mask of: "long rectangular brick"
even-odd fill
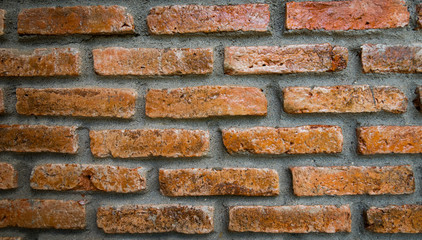
[[[5,112],[4,97],[3,89],[0,88],[0,114],[4,114]]]
[[[199,48],[195,49],[189,48],[173,48],[169,49],[147,48],[134,48],[108,47],[110,48],[96,49],[93,50],[94,66],[95,72],[100,75],[143,76],[176,75],[187,75],[191,74],[198,75],[211,74],[213,70],[213,48]]]
[[[0,48],[0,76],[32,77],[33,76],[76,76],[80,74],[81,63],[80,62],[79,50],[74,48],[39,48],[31,51],[17,50],[19,49]]]
[[[97,215],[97,226],[102,229],[107,233],[152,233],[175,232],[189,234],[204,234],[212,232],[214,228],[214,208],[207,206],[195,206],[173,205],[128,205],[120,207],[114,207],[108,206],[98,208]]]
[[[18,14],[18,34],[53,35],[82,34],[126,34],[135,32],[134,21],[132,16],[127,12],[125,7],[117,6],[98,6],[83,6],[61,7],[52,7],[24,9]]]
[[[134,168],[130,168],[115,166],[104,165],[58,164],[43,164],[35,167],[32,171],[30,179],[31,188],[39,190],[50,190],[65,191],[69,190],[84,191],[98,191],[124,193],[139,192],[146,189],[146,174],[142,167]]]
[[[311,30],[326,30],[333,31],[355,30],[376,29],[395,28],[407,26],[411,17],[404,0],[353,0],[351,1],[341,1],[319,2],[312,1],[306,2],[286,2],[286,29],[291,30],[300,30],[304,29]]]
[[[0,36],[3,35],[4,35],[5,23],[5,19],[6,11],[2,9],[0,9]]]
[[[371,195],[392,194],[412,194],[415,190],[415,181],[412,168],[408,165],[394,166],[372,167],[360,166],[312,167],[308,166],[302,167],[291,167],[294,194],[298,196],[344,195],[350,195],[367,194]]]
[[[240,206],[230,207],[229,212],[229,230],[237,232],[254,232],[277,233],[298,233],[321,232],[325,233],[346,232],[351,232],[351,213],[349,205],[344,205],[339,207],[331,205],[320,205],[308,206],[299,205],[295,206]]]
[[[9,227],[34,228],[44,228],[67,229],[84,229],[86,226],[86,215],[85,206],[80,204],[76,201],[48,200],[40,200],[34,199],[30,200],[26,199],[20,199],[12,200],[6,199],[4,200],[0,200],[0,220],[0,228]]]
[[[68,153],[75,154],[78,149],[78,136],[76,132],[76,127],[53,126],[37,125],[0,125],[0,152],[4,151],[21,152],[45,152]]]
[[[366,226],[367,230],[374,232],[381,233],[422,233],[422,205],[403,205],[401,206],[391,205],[383,208],[371,207],[366,213],[366,220],[367,218]]]
[[[0,162],[0,189],[10,189],[17,188],[18,186],[18,173],[12,165],[4,162]]]
[[[0,240],[23,240],[23,238],[19,237],[0,237]]]
[[[372,126],[368,127],[361,127],[357,128],[358,148],[358,152],[365,155],[372,154],[402,153],[422,153],[422,126]]]
[[[16,109],[19,114],[30,115],[42,115],[65,116],[100,117],[132,118],[135,113],[135,107],[137,95],[136,91],[132,89],[87,88],[48,88],[44,89],[22,88],[18,88],[16,91],[17,102]]]
[[[162,194],[169,196],[201,196],[224,195],[259,196],[274,196],[279,194],[279,179],[278,174],[275,170],[269,169],[245,168],[224,168],[220,170],[210,169],[160,169],[159,174],[160,189]]]
[[[372,112],[387,111],[385,112],[401,113],[406,112],[407,106],[407,99],[405,95],[402,91],[395,87],[383,86],[371,87],[367,85],[344,85],[340,86],[306,87],[287,87],[283,89],[283,94],[284,112],[295,114],[302,113],[353,113]]]
[[[204,118],[218,116],[241,116],[250,115],[265,116],[267,113],[267,100],[262,89],[252,87],[232,86],[201,86],[197,87],[191,87],[172,89],[150,89],[147,93],[145,107],[147,116],[153,118]]]
[[[224,70],[226,74],[233,75],[262,74],[278,74],[320,72],[326,72],[341,71],[347,67],[348,57],[348,49],[340,46],[335,46],[327,43],[325,44],[291,45],[281,47],[275,46],[238,47],[225,47]]]
[[[112,130],[90,131],[91,147],[92,154],[96,157],[132,158],[139,157],[159,156],[164,157],[198,157],[206,155],[209,149],[209,132],[200,130],[172,129],[137,129],[133,130]]]
[[[281,154],[285,153],[290,154],[328,153],[338,153],[342,151],[343,139],[342,129],[338,126],[320,125],[312,125],[306,126],[287,128],[255,127],[248,129],[242,129],[234,128],[222,130],[223,143],[227,150],[230,154],[241,153],[266,154]]]
[[[153,34],[171,34],[194,33],[236,32],[269,32],[270,12],[268,4],[242,4],[240,5],[223,5],[219,6],[189,5],[159,6],[151,8],[147,20],[149,32]]]

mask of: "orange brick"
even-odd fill
[[[1,162],[0,163],[0,189],[10,189],[17,188],[18,186],[18,173],[12,165],[7,163]]]
[[[4,98],[3,89],[0,88],[0,114],[4,114],[5,112]]]
[[[406,205],[398,206],[393,205],[382,208],[372,207],[366,212],[367,225],[366,226],[367,230],[374,232],[381,233],[422,233],[422,205]]]
[[[0,36],[3,35],[4,35],[5,23],[5,19],[6,11],[2,9],[0,9]]]

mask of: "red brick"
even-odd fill
[[[187,48],[158,49],[156,48],[132,48],[110,47],[111,48],[97,49],[93,49],[94,66],[95,72],[100,75],[120,75],[125,76],[129,75],[138,76],[182,75],[192,74],[197,75],[211,74],[213,70],[213,48],[199,48],[195,49]]]
[[[370,231],[380,233],[422,233],[422,205],[407,205],[399,206],[391,205],[383,208],[371,207],[366,213],[367,224],[366,228]]]
[[[146,179],[145,172],[141,167],[135,168],[128,168],[116,166],[102,165],[61,164],[46,164],[37,166],[32,170],[30,182],[31,188],[39,190],[51,190],[64,191],[68,190],[85,191],[98,191],[124,193],[138,192],[146,189]]]
[[[18,173],[12,165],[7,163],[1,162],[0,163],[0,189],[10,189],[17,188],[18,186]]]
[[[342,151],[343,141],[343,136],[341,128],[337,126],[311,125],[309,126],[286,128],[256,127],[248,129],[240,129],[234,128],[222,130],[223,143],[227,150],[230,154],[239,153],[268,154],[281,154],[285,153],[290,154],[328,153],[338,153]]]
[[[295,73],[318,72],[324,72],[341,71],[347,67],[348,57],[348,49],[340,46],[333,46],[327,43],[325,44],[291,45],[281,47],[273,46],[241,47],[225,47],[224,70],[226,74],[235,75],[258,74],[278,74]]]
[[[65,116],[100,117],[132,118],[135,113],[135,106],[137,95],[136,91],[132,89],[118,89],[96,88],[50,88],[44,89],[18,88],[16,91],[17,100],[16,109],[19,114],[30,115],[42,115]]]
[[[5,19],[6,11],[2,9],[0,9],[0,36],[3,35],[4,35],[5,23]]]
[[[314,30],[355,30],[374,29],[395,28],[407,26],[409,22],[410,16],[404,0],[354,0],[350,1],[314,2],[315,1],[305,2],[286,2],[286,28],[290,30],[299,30],[303,29]]]
[[[245,168],[224,168],[220,170],[210,169],[160,169],[159,174],[160,187],[161,193],[167,196],[201,196],[224,195],[257,196],[274,196],[279,194],[279,179],[278,174],[275,170],[267,169]]]
[[[349,205],[345,205],[338,207],[331,205],[322,205],[308,206],[299,205],[295,206],[240,206],[230,207],[229,214],[229,230],[239,232],[254,232],[277,233],[298,233],[321,232],[327,233],[344,232],[351,232],[351,213]]]
[[[302,167],[294,167],[290,168],[292,172],[293,180],[293,188],[295,195],[300,196],[342,195],[350,195],[367,194],[371,195],[392,194],[412,194],[415,190],[415,181],[412,168],[407,164],[402,166],[366,167],[365,166],[317,167],[312,167],[308,166]]]
[[[0,88],[0,114],[4,114],[5,112],[4,98],[3,89]]]
[[[418,25],[417,27],[418,29],[422,29],[422,4],[418,4],[420,5],[417,5],[417,12],[418,16],[417,25]]]
[[[250,115],[265,116],[267,113],[267,100],[262,90],[258,88],[237,86],[201,86],[197,87],[191,87],[172,89],[152,89],[147,92],[146,99],[146,116],[153,118],[202,118],[218,116],[239,116]]]
[[[51,76],[76,76],[80,74],[80,61],[79,50],[72,48],[39,48],[32,51],[27,51],[15,49],[0,48],[0,72],[0,76],[14,76],[21,77],[44,76],[42,77]]]
[[[175,232],[189,234],[204,234],[212,232],[214,228],[214,208],[206,206],[194,206],[172,205],[129,205],[120,207],[99,207],[97,213],[97,226],[102,229],[107,233],[152,233]]]
[[[112,130],[90,131],[91,147],[92,154],[96,157],[130,158],[155,156],[166,157],[198,157],[203,156],[209,151],[209,132],[200,130],[172,129],[136,129],[134,130]]]
[[[198,33],[231,32],[269,32],[270,12],[268,4],[243,4],[241,5],[226,5],[218,6],[188,5],[160,6],[151,9],[147,19],[149,32],[153,34]]]
[[[134,24],[133,17],[127,12],[125,7],[117,6],[74,6],[70,7],[53,7],[26,9],[22,10],[18,16],[18,34],[55,35],[80,34],[123,34],[134,33]]]
[[[78,136],[76,132],[76,127],[53,126],[35,125],[0,125],[0,148],[0,152],[4,151],[21,152],[45,152],[68,153],[75,154],[78,149]]]
[[[86,226],[86,216],[85,207],[76,201],[48,200],[33,200],[23,199],[11,200],[5,199],[7,200],[0,200],[0,220],[0,228],[9,227],[34,228],[44,228],[67,229],[84,229]]]

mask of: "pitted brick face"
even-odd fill
[[[0,162],[0,190],[5,189],[10,189],[17,188],[18,186],[18,172],[13,166],[13,165],[3,162]]]
[[[378,233],[422,233],[422,205],[406,205],[398,206],[393,205],[379,208],[377,207],[372,207],[366,211],[366,217],[367,220],[366,225],[367,230]]]

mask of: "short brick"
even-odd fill
[[[341,128],[337,126],[321,125],[312,125],[306,126],[287,128],[255,127],[248,129],[241,129],[233,128],[222,131],[223,142],[229,154],[241,153],[266,154],[281,154],[285,153],[290,154],[328,153],[338,153],[342,151],[343,141],[343,136]]]
[[[51,190],[64,191],[68,190],[85,191],[98,191],[124,193],[139,192],[146,189],[146,179],[145,172],[142,167],[134,168],[129,168],[116,166],[100,165],[61,164],[46,164],[37,166],[32,171],[30,181],[31,188],[39,190]]]
[[[198,157],[206,155],[209,149],[209,132],[200,130],[172,129],[136,129],[134,130],[112,130],[90,131],[91,147],[92,154],[96,157],[130,158],[155,156],[166,157]]]
[[[114,75],[129,76],[148,76],[171,75],[187,75],[191,74],[198,75],[211,74],[213,70],[213,48],[199,48],[195,49],[185,48],[160,49],[154,48],[132,48],[110,47],[111,48],[97,49],[93,49],[94,66],[95,72],[100,75],[106,75],[110,76]]]
[[[416,95],[417,95],[413,102],[416,108],[421,112],[422,112],[422,86],[418,86],[415,91]]]
[[[0,152],[4,151],[21,152],[45,152],[68,153],[75,154],[78,149],[78,136],[76,132],[76,127],[53,126],[37,125],[0,125],[0,148]]]
[[[348,195],[367,194],[371,195],[392,194],[412,194],[415,190],[415,181],[412,168],[407,164],[402,166],[366,167],[365,166],[323,167],[294,167],[290,168],[293,176],[293,186],[294,194],[298,196],[344,195]]]
[[[362,50],[361,59],[364,73],[387,73],[391,72],[400,73],[418,73],[422,72],[422,47],[416,46],[385,45],[379,44],[366,44],[362,46]]]
[[[0,115],[5,113],[5,110],[4,97],[3,89],[0,88]]]
[[[283,89],[283,94],[284,112],[295,114],[302,113],[351,113],[374,112],[384,111],[396,113],[402,113],[406,112],[407,106],[407,99],[404,93],[396,87],[379,86],[371,88],[367,85],[359,85],[357,86],[347,85],[342,86],[308,87],[288,87]]]
[[[231,75],[264,74],[282,74],[293,73],[326,72],[341,71],[347,67],[348,57],[348,49],[340,46],[333,46],[327,43],[325,44],[291,45],[281,47],[271,46],[243,47],[225,47],[224,69],[225,73]]]
[[[166,34],[189,33],[204,33],[227,32],[269,32],[270,12],[268,4],[243,4],[241,5],[226,5],[218,6],[188,5],[160,6],[151,9],[147,19],[149,32],[153,34]]]
[[[152,233],[175,232],[189,234],[204,234],[212,232],[214,228],[214,208],[207,206],[194,206],[172,205],[129,205],[120,207],[99,207],[97,213],[97,226],[102,229],[107,233]]]
[[[374,154],[401,153],[422,153],[422,126],[372,126],[368,127],[363,127],[357,128],[358,148],[358,152],[365,155]]]
[[[18,186],[18,173],[12,165],[7,163],[1,162],[0,163],[0,189],[10,189],[17,188]]]
[[[147,92],[146,99],[146,116],[153,118],[174,118],[178,119],[195,118],[204,118],[218,116],[241,116],[250,115],[265,116],[267,113],[267,100],[262,90],[258,88],[237,86],[200,86],[198,87],[192,87],[172,89],[151,89]]]
[[[229,212],[229,230],[237,232],[254,232],[277,233],[298,233],[321,232],[327,233],[344,232],[351,232],[351,213],[349,205],[345,205],[338,207],[331,205],[322,205],[308,206],[299,205],[295,206],[240,206],[230,207]]]
[[[137,95],[136,91],[132,89],[118,89],[96,88],[52,88],[44,89],[18,88],[16,91],[17,100],[16,109],[19,114],[30,115],[42,115],[65,116],[100,117],[132,118],[135,113],[135,107]]]
[[[0,76],[32,77],[35,76],[76,76],[80,74],[80,58],[79,50],[72,48],[48,48],[50,49],[42,48],[36,49],[32,51],[25,51],[16,49],[0,48]]]
[[[0,228],[9,227],[34,228],[44,228],[67,229],[84,229],[86,226],[86,216],[85,207],[76,201],[48,200],[33,200],[23,199],[11,200],[5,199],[7,200],[0,200],[0,220]]]
[[[403,27],[408,25],[410,16],[404,0],[354,0],[350,1],[314,2],[286,2],[286,28],[289,30],[300,30],[304,29],[311,30],[336,30],[334,31],[353,30],[379,29]]]
[[[420,5],[417,5],[417,12],[418,16],[417,25],[418,25],[417,27],[418,29],[422,29],[422,4],[418,4]]]
[[[20,12],[18,16],[18,34],[55,35],[80,34],[126,34],[135,32],[134,21],[132,16],[126,12],[126,7],[116,6],[74,6],[70,7],[53,7],[41,8],[25,9]]]
[[[220,170],[210,169],[195,169],[160,169],[159,173],[160,189],[162,194],[168,196],[202,196],[225,195],[256,196],[274,196],[279,194],[279,179],[278,174],[275,170],[267,169],[245,168],[224,168]]]
[[[2,9],[0,9],[0,36],[3,35],[4,35],[5,23],[5,19],[6,11]]]
[[[374,232],[381,233],[422,233],[422,205],[406,205],[398,206],[393,205],[382,208],[372,207],[366,212],[367,225],[366,226],[367,230]]]

